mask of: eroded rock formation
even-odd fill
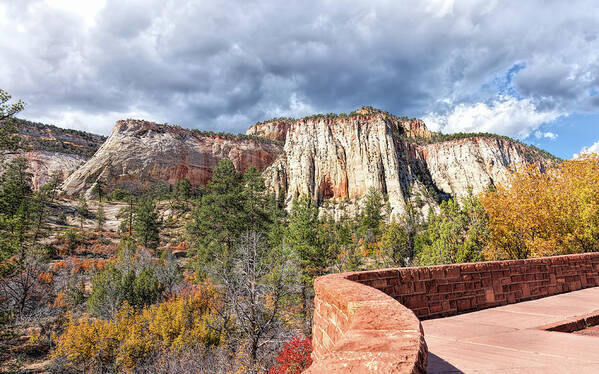
[[[174,184],[186,177],[194,185],[206,184],[212,175],[212,170],[222,158],[230,158],[238,171],[245,171],[251,164],[260,170],[273,163],[282,150],[281,146],[272,142],[200,133],[178,127],[138,120],[122,120],[117,122],[110,136],[89,161],[70,176],[63,184],[62,189],[69,195],[89,194],[97,180],[105,181],[109,189],[122,188],[134,191],[141,191],[155,184]]]
[[[360,200],[371,187],[387,196],[392,215],[404,212],[408,200],[423,209],[438,204],[439,200],[448,196],[464,196],[470,187],[476,195],[493,184],[506,183],[511,168],[518,169],[528,162],[536,162],[543,169],[554,161],[540,152],[509,138],[489,135],[480,135],[468,137],[450,137],[429,131],[421,120],[401,118],[376,110],[363,109],[348,116],[316,116],[294,121],[257,124],[248,130],[248,134],[259,134],[263,137],[281,139],[282,133],[286,133],[284,153],[275,163],[267,168],[264,173],[267,184],[277,193],[285,193],[288,208],[294,199],[301,195],[309,195],[336,216],[344,211],[351,214],[352,210],[345,209],[343,202]]]
[[[67,178],[69,174],[77,169],[89,159],[106,139],[104,136],[92,134],[83,131],[59,128],[55,126],[18,119],[14,119],[14,124],[18,127],[21,151],[13,152],[2,151],[3,155],[6,161],[19,157],[23,157],[28,161],[29,167],[28,171],[32,174],[33,189],[38,189],[49,182],[51,175],[56,174],[62,179]]]
[[[197,186],[208,182],[216,165],[222,158],[230,158],[238,170],[243,172],[250,164],[262,170],[267,185],[278,195],[283,195],[288,209],[294,199],[301,195],[309,196],[320,205],[322,211],[338,217],[344,213],[351,215],[357,212],[359,202],[372,187],[386,196],[392,215],[404,213],[408,202],[424,211],[439,204],[442,199],[451,196],[464,196],[470,188],[476,194],[492,185],[506,183],[511,169],[518,169],[528,162],[535,162],[543,169],[556,161],[541,151],[508,138],[489,134],[445,135],[429,131],[421,120],[398,117],[366,106],[348,115],[317,115],[296,120],[280,119],[256,124],[248,129],[246,137],[210,134],[138,120],[118,121],[111,135],[94,156],[68,178],[62,186],[66,193],[73,195],[90,192],[98,178],[107,183],[108,188],[122,188],[138,191],[157,183],[173,184],[185,177]]]

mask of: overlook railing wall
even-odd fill
[[[385,269],[373,271],[333,274],[318,278],[315,282],[315,305],[313,331],[313,354],[314,364],[308,369],[307,373],[336,372],[426,373],[426,345],[419,320],[447,316],[528,300],[599,285],[599,253],[581,254],[521,260],[488,262],[413,268]]]

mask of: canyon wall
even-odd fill
[[[108,189],[121,188],[138,192],[157,184],[173,185],[184,178],[188,178],[193,185],[204,185],[210,180],[214,168],[221,159],[229,157],[238,171],[244,172],[251,165],[260,170],[273,163],[282,150],[281,146],[273,142],[200,133],[173,126],[140,120],[122,120],[117,122],[111,134],[106,141],[88,162],[71,175],[62,185],[62,189],[69,195],[85,194],[91,196],[93,185],[99,180],[105,181]]]
[[[281,139],[285,133],[284,152],[276,162],[265,170],[264,174],[267,184],[277,193],[285,193],[288,209],[294,199],[301,195],[308,195],[324,209],[336,216],[344,212],[355,213],[356,206],[347,202],[358,202],[372,187],[387,197],[392,215],[404,213],[408,201],[425,211],[438,205],[439,201],[450,196],[465,196],[470,188],[475,195],[492,185],[506,183],[511,170],[521,168],[527,161],[536,163],[543,169],[555,162],[542,153],[509,138],[483,134],[453,139],[427,130],[423,121],[398,117],[375,110],[364,110],[349,116],[313,116],[301,120],[258,124],[248,129],[248,134],[256,134],[272,139]]]
[[[104,136],[92,134],[83,131],[61,128],[51,125],[33,122],[20,119],[12,119],[13,123],[18,129],[19,144],[20,150],[15,152],[3,151],[2,154],[7,162],[17,157],[24,157],[29,165],[28,172],[32,173],[32,188],[38,189],[50,181],[50,176],[54,174],[64,179],[83,164],[92,156],[105,140]]]
[[[32,150],[15,153],[5,154],[6,162],[18,157],[22,157],[26,159],[29,165],[28,172],[32,174],[32,188],[37,189],[49,183],[52,175],[56,175],[62,180],[66,179],[70,174],[76,170],[86,162],[88,158],[84,156],[73,154],[39,150]]]
[[[351,216],[359,211],[360,202],[370,189],[378,190],[387,200],[391,216],[404,214],[408,203],[425,213],[431,208],[435,209],[444,198],[465,196],[470,189],[476,194],[491,186],[507,182],[511,171],[531,162],[544,169],[556,162],[550,155],[511,139],[490,134],[469,134],[445,135],[429,131],[421,120],[399,117],[367,106],[348,115],[316,115],[297,120],[285,118],[258,123],[247,130],[246,136],[206,133],[139,120],[118,121],[110,136],[89,161],[70,176],[63,184],[63,190],[70,195],[89,194],[97,179],[105,181],[108,189],[119,188],[140,192],[154,184],[171,185],[186,177],[194,186],[207,183],[218,160],[230,158],[239,172],[252,165],[262,171],[267,186],[285,201],[286,208],[291,208],[292,201],[302,195],[310,196],[319,206],[322,213],[328,213],[337,218],[344,214]]]

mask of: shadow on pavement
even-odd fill
[[[428,358],[427,373],[430,374],[453,373],[465,373],[448,362],[437,356],[433,353],[429,352],[428,354]]]

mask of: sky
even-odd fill
[[[508,135],[568,159],[581,152],[599,150],[599,1],[562,1],[538,0],[516,1],[420,1],[372,1],[177,0],[0,0],[0,87],[28,104],[21,118],[108,135],[117,119],[139,118],[191,128],[239,133],[255,122],[281,116],[300,117],[316,113],[349,112],[367,104],[401,116],[423,118],[430,129],[446,133],[482,131]]]

